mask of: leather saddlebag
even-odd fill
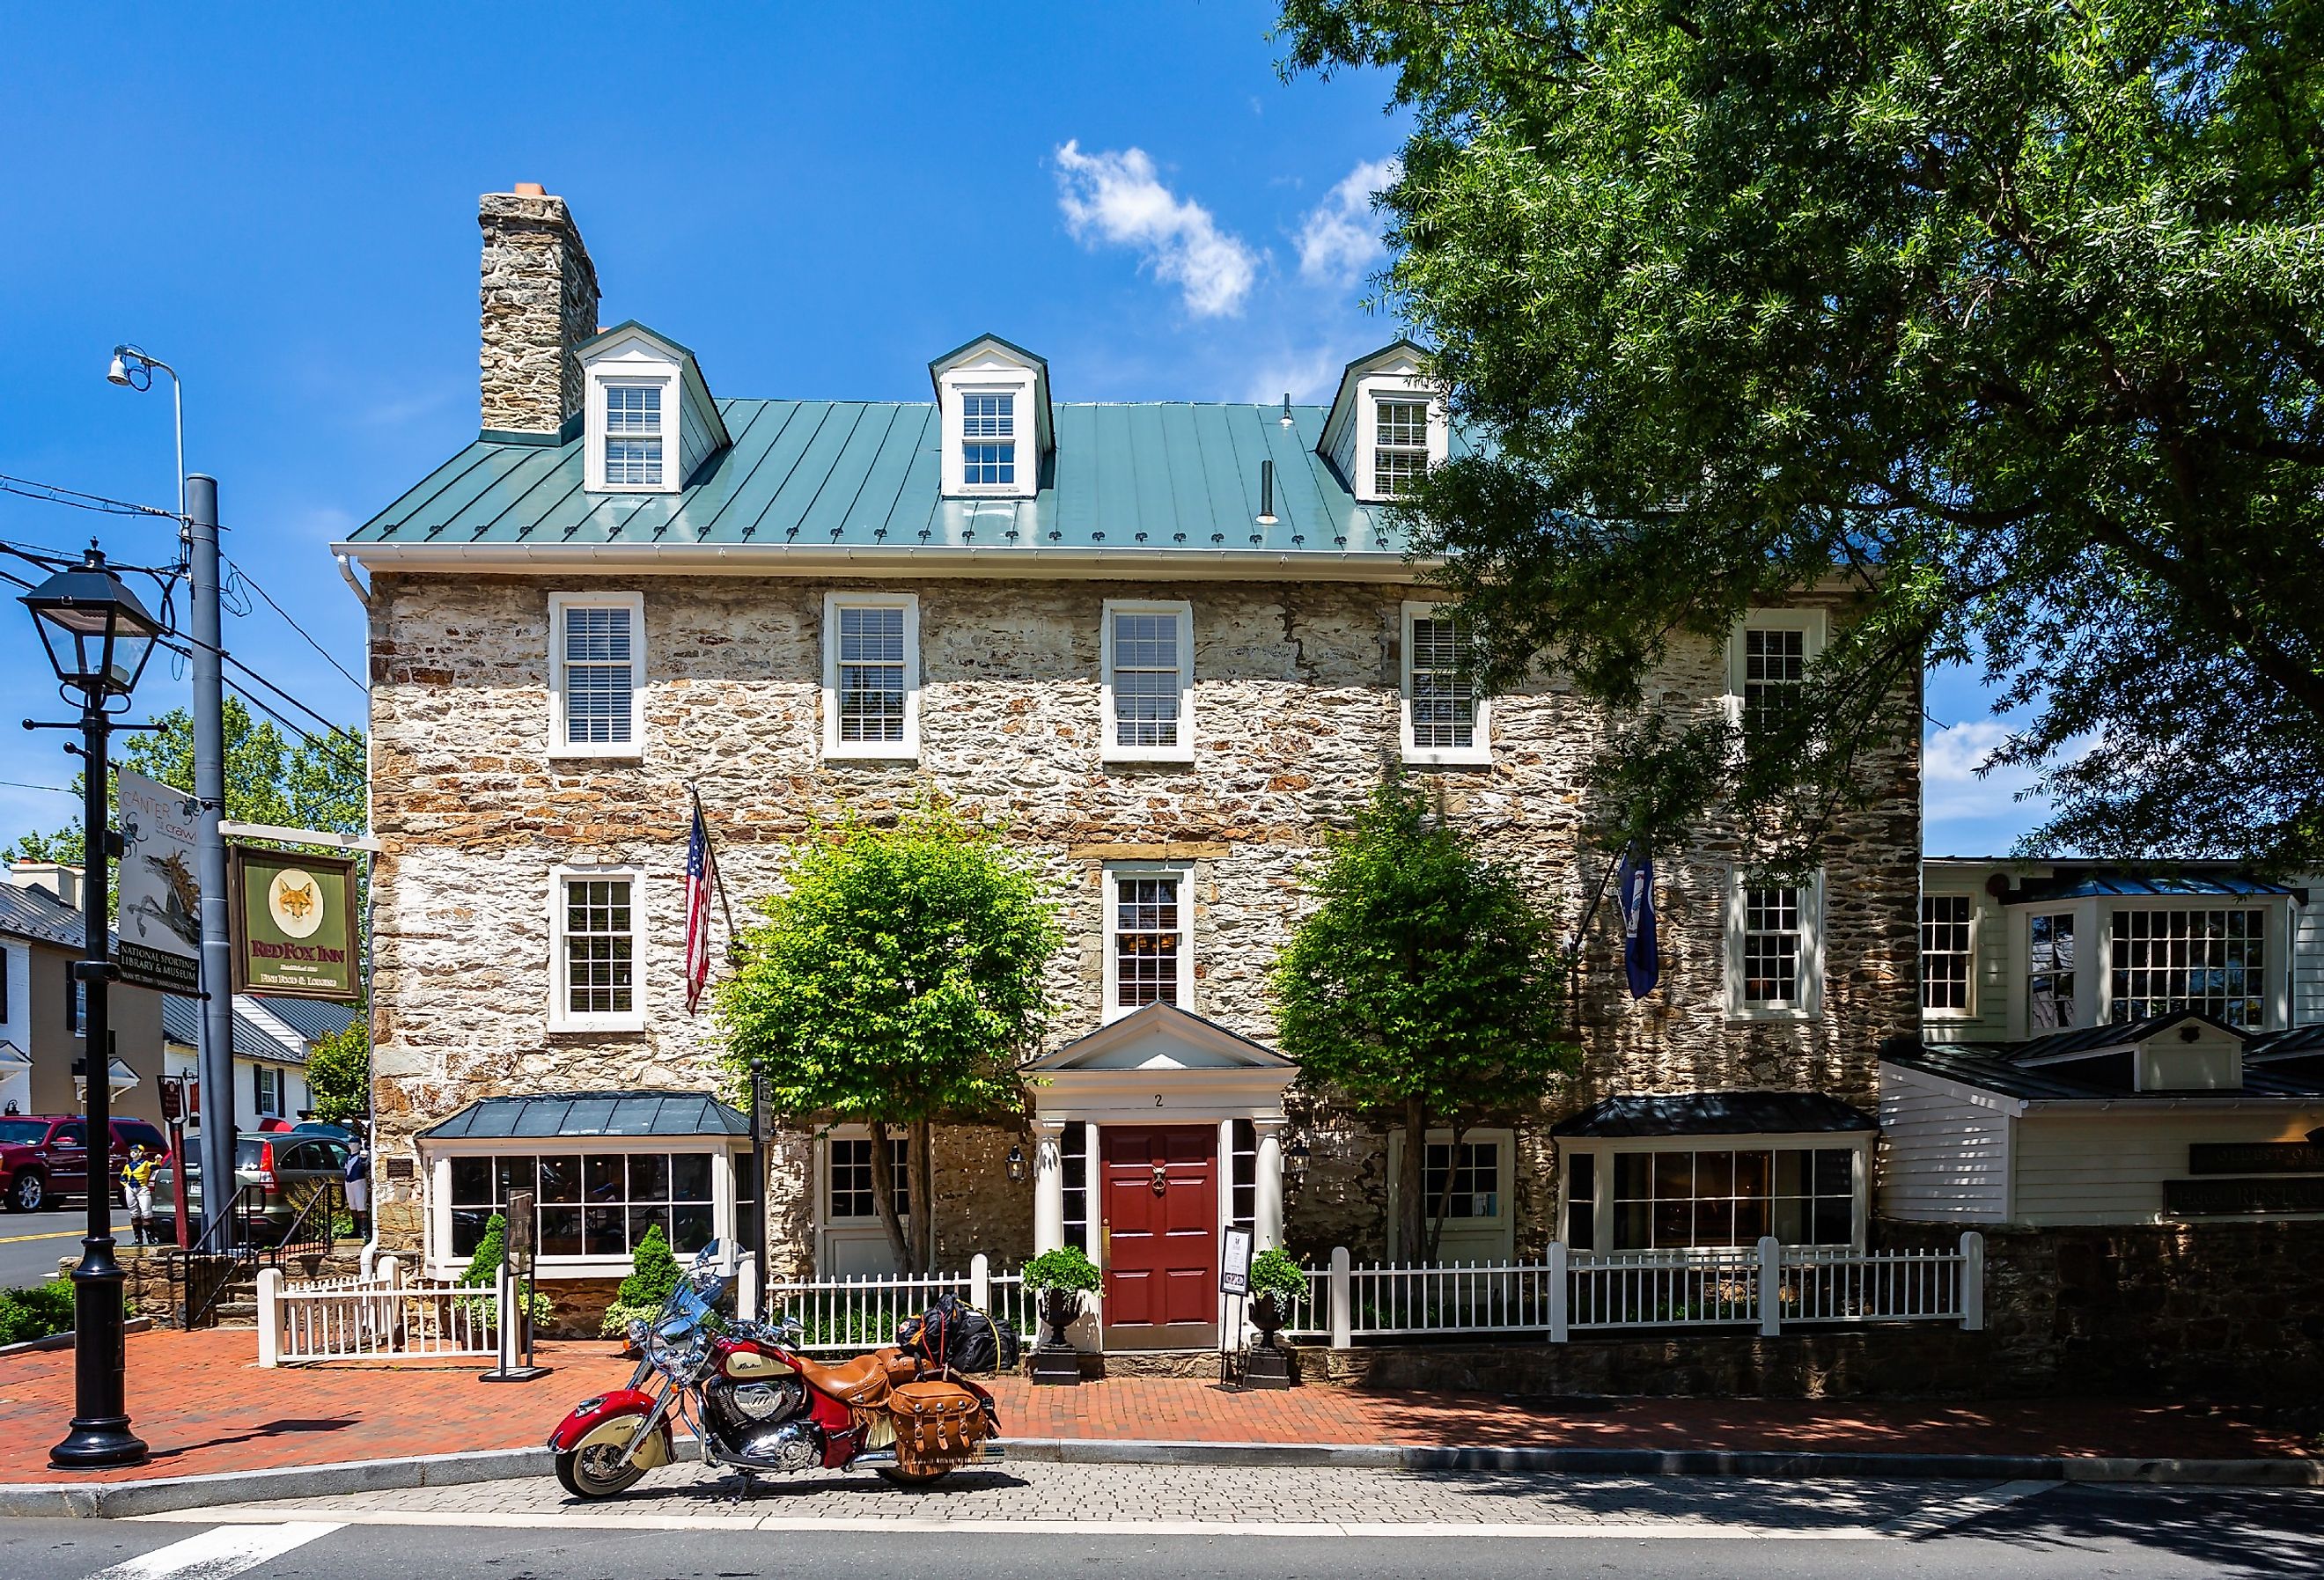
[[[986,1431],[982,1401],[969,1391],[947,1381],[931,1380],[906,1383],[892,1389],[885,1403],[894,1423],[899,1465],[907,1472],[921,1472],[960,1465],[979,1455],[978,1446]]]

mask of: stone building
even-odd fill
[[[1578,924],[1609,857],[1582,845],[1582,766],[1604,723],[1551,674],[1487,699],[1466,688],[1460,624],[1428,588],[1383,510],[1407,479],[1461,444],[1405,342],[1351,364],[1330,406],[1068,402],[1042,357],[988,334],[935,358],[926,403],[718,397],[693,352],[635,321],[598,329],[595,274],[564,201],[533,189],[484,198],[483,433],[339,546],[369,573],[375,877],[374,1049],[383,1231],[448,1270],[513,1183],[539,1189],[544,1273],[587,1286],[625,1270],[630,1237],[662,1221],[684,1242],[727,1228],[752,1185],[728,1116],[674,1134],[664,1095],[718,1089],[715,1021],[684,1011],[681,894],[691,792],[699,792],[737,910],[777,886],[789,845],[843,807],[876,818],[930,791],[996,821],[1053,884],[1069,940],[1050,971],[1056,1012],[1028,1129],[941,1131],[933,1213],[944,1265],[1078,1242],[1107,1264],[1107,1344],[1207,1344],[1219,1231],[1238,1222],[1305,1253],[1390,1254],[1392,1144],[1376,1122],[1322,1102],[1276,1049],[1265,976],[1303,907],[1302,864],[1392,768],[1422,776],[1452,817]],[[1877,792],[1807,882],[1755,882],[1743,831],[1717,824],[1657,864],[1664,985],[1635,1003],[1623,991],[1609,904],[1582,952],[1584,1070],[1545,1110],[1429,1150],[1429,1188],[1455,1185],[1446,1256],[1507,1257],[1566,1235],[1601,1246],[1866,1236],[1877,1049],[1917,1024],[1918,761],[1909,749],[1876,765]],[[885,1265],[862,1134],[807,1126],[779,1140],[765,1189],[778,1271],[862,1272]],[[1718,709],[1795,679],[1847,605],[1819,590],[1673,653],[1660,688],[1677,703]]]

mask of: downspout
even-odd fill
[[[377,851],[365,852],[365,898],[364,942],[362,972],[364,1009],[366,1020],[366,1116],[364,1146],[367,1160],[367,1237],[358,1255],[366,1277],[376,1265],[379,1250],[382,1181],[377,1138],[375,1069],[373,1065],[373,958],[376,909],[375,895]],[[365,609],[365,836],[373,837],[371,792],[373,762],[371,673],[371,595],[357,577],[350,556],[343,552],[334,555],[341,577]]]

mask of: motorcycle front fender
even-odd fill
[[[652,1413],[658,1400],[641,1391],[622,1388],[584,1401],[566,1416],[549,1437],[546,1446],[560,1454],[576,1448],[603,1425],[617,1419],[622,1422],[623,1438],[635,1430],[638,1419]],[[669,1430],[666,1418],[660,1424],[658,1435],[667,1461]],[[648,1446],[641,1445],[638,1462],[643,1463]]]

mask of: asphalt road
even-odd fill
[[[515,1580],[742,1580],[742,1576],[863,1575],[906,1580],[1023,1580],[1067,1575],[1144,1580],[1208,1575],[1243,1580],[1530,1580],[1580,1572],[1617,1580],[1987,1580],[2310,1575],[2324,1574],[2324,1493],[2062,1486],[2026,1495],[1931,1530],[1730,1534],[1698,1513],[1611,1526],[1586,1536],[1566,1527],[1486,1534],[1427,1524],[1405,1532],[1289,1537],[1188,1533],[1182,1526],[1145,1535],[1016,1529],[1009,1520],[952,1523],[938,1530],[899,1529],[877,1519],[813,1529],[633,1528],[574,1516],[521,1526],[416,1522],[431,1517],[349,1508],[350,1524],[317,1509],[294,1520],[218,1524],[213,1513],[126,1521],[0,1520],[0,1574],[23,1580],[225,1580],[242,1573],[264,1580],[495,1575]]]
[[[85,1208],[77,1201],[68,1209],[28,1214],[0,1212],[0,1289],[23,1288],[55,1276],[59,1257],[78,1256],[86,1222]],[[126,1219],[116,1215],[115,1236],[118,1241],[127,1235]]]

